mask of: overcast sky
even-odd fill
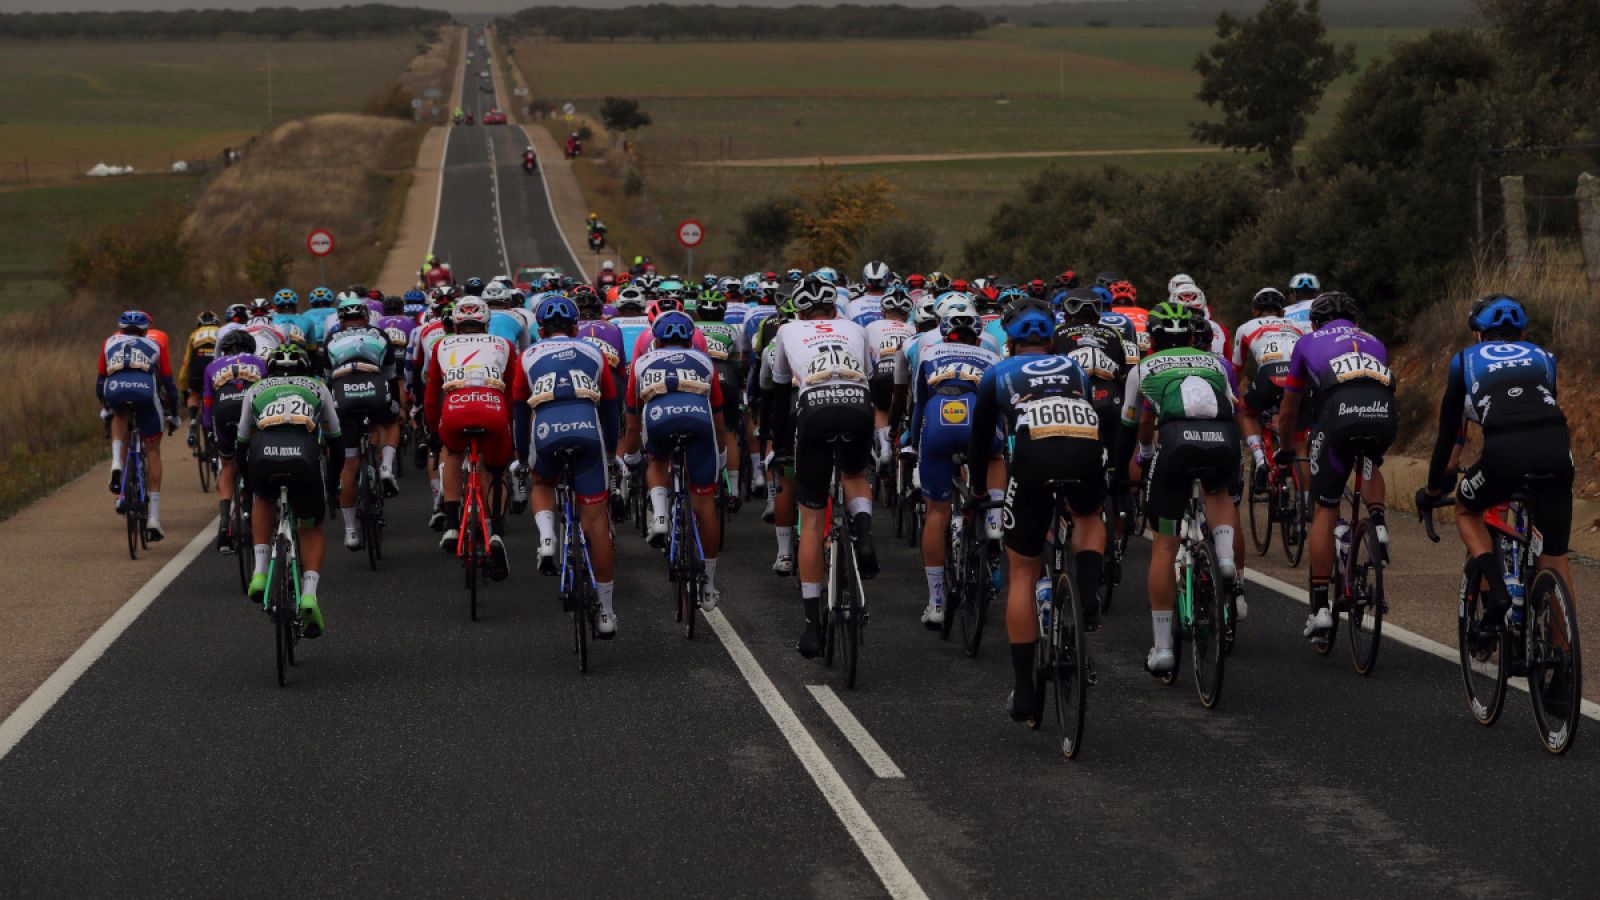
[[[347,0],[340,2],[309,0],[0,0],[0,12],[46,12],[101,10],[166,10],[202,8],[253,9],[265,6],[283,6],[305,8],[336,6],[358,3],[367,0]],[[597,7],[616,7],[649,2],[653,0],[432,0],[426,3],[415,0],[378,0],[396,5],[442,9],[457,13],[504,13],[536,5],[567,5]],[[873,0],[720,0],[727,5],[789,6],[799,2],[819,2],[825,5],[836,2],[871,3]],[[895,0],[906,6],[934,6],[954,2],[960,5],[977,6],[1002,0]]]

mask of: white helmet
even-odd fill
[[[510,297],[510,293],[504,285],[497,281],[487,284],[482,292],[481,297],[485,302],[491,304],[504,301],[509,301]]]
[[[1168,285],[1169,299],[1175,299],[1180,288],[1185,285],[1193,286],[1195,283],[1191,276],[1183,273],[1175,274],[1169,281]]]
[[[478,323],[487,326],[491,317],[490,311],[486,303],[480,298],[468,296],[457,302],[454,309],[453,319],[457,326],[466,323]]]
[[[863,268],[861,280],[869,289],[880,289],[886,284],[890,277],[890,270],[886,263],[879,261],[868,262]]]
[[[1307,290],[1320,291],[1320,282],[1317,276],[1311,273],[1300,273],[1291,278],[1289,284],[1290,290]]]
[[[808,279],[788,298],[797,311],[803,313],[815,307],[836,305],[836,289],[827,283],[812,279]]]
[[[838,272],[833,267],[821,267],[813,272],[811,276],[830,284],[837,284],[839,280]]]
[[[964,314],[977,315],[976,305],[968,295],[958,292],[948,292],[937,299],[934,308],[934,313],[941,321],[949,318],[953,315]]]
[[[609,259],[603,261],[601,267],[603,271],[614,271],[615,266],[613,261]]]
[[[1201,313],[1207,313],[1207,302],[1205,294],[1199,287],[1191,283],[1187,285],[1180,285],[1172,298],[1172,302],[1178,303],[1194,311]]]
[[[936,322],[938,318],[935,308],[937,300],[931,293],[923,292],[914,292],[912,296],[914,303],[914,322],[918,327]]]

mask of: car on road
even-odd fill
[[[491,72],[487,69],[482,69],[479,74],[480,78],[487,79],[491,77]]]
[[[564,273],[557,267],[520,266],[516,271],[513,280],[517,289],[526,292],[531,291],[533,281],[559,277]]]
[[[502,111],[497,108],[493,108],[482,115],[482,124],[487,125],[495,124],[502,125],[507,124],[507,115]]]

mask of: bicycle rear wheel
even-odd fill
[[[478,621],[479,562],[475,528],[470,522],[462,532],[461,556],[464,570],[466,586],[469,593],[469,602],[470,620]]]
[[[966,549],[963,541],[958,541],[948,529],[944,537],[945,551],[944,578],[944,618],[939,628],[941,640],[947,640],[952,632],[958,615],[963,617],[963,631],[967,627],[964,619],[969,599],[968,571],[964,563]],[[952,521],[959,512],[952,509]]]
[[[574,649],[577,654],[580,673],[587,673],[589,660],[589,639],[595,599],[591,594],[592,588],[588,581],[586,570],[581,567],[581,553],[575,548],[569,548],[567,565],[573,581],[567,600],[571,608],[573,628]]]
[[[213,460],[213,452],[203,430],[199,439],[200,447],[197,457],[200,481],[203,493],[210,493],[214,480],[215,472]]]
[[[1575,607],[1564,581],[1553,570],[1541,570],[1536,574],[1527,596],[1527,627],[1531,636],[1527,677],[1534,718],[1543,746],[1553,754],[1564,754],[1572,746],[1580,719],[1582,696],[1581,688],[1582,672],[1579,633]]]
[[[242,488],[242,481],[236,480],[233,500],[230,506],[230,541],[237,564],[241,591],[247,594],[250,580],[253,573],[253,540],[249,532],[249,520],[244,514],[244,504],[252,502],[252,498],[246,496]]]
[[[1100,590],[1097,599],[1101,614],[1109,613],[1120,579],[1120,563],[1131,528],[1131,523],[1124,524],[1123,500],[1117,496],[1118,491],[1108,489],[1104,505],[1107,539],[1106,552],[1103,557],[1103,566]]]
[[[1353,533],[1348,575],[1351,589],[1350,606],[1348,610],[1349,640],[1352,662],[1357,672],[1364,676],[1370,675],[1379,653],[1383,619],[1387,607],[1383,581],[1382,549],[1369,519],[1361,519]]]
[[[129,501],[125,513],[128,548],[131,559],[137,560],[140,543],[140,522],[143,516],[142,510],[138,509],[135,502]]]
[[[1051,635],[1047,643],[1040,643],[1048,652],[1044,664],[1053,693],[1053,704],[1058,723],[1061,751],[1066,758],[1075,759],[1081,749],[1085,725],[1088,655],[1082,608],[1075,596],[1075,587],[1067,573],[1057,576],[1052,599]]]
[[[275,540],[271,568],[271,581],[268,586],[270,618],[273,624],[275,643],[276,677],[280,687],[286,686],[288,668],[291,664],[293,632],[292,587],[289,582],[292,577],[288,563],[289,552],[286,541],[280,537]]]
[[[1289,477],[1282,481],[1277,490],[1278,501],[1275,514],[1279,522],[1283,548],[1287,562],[1292,567],[1298,567],[1303,555],[1306,541],[1307,525],[1306,499],[1301,489],[1298,477],[1291,468]]]
[[[1475,566],[1468,565],[1469,572],[1464,572],[1462,598],[1458,606],[1458,641],[1460,665],[1470,711],[1480,725],[1493,726],[1502,713],[1509,670],[1509,641],[1502,630],[1484,628]]]
[[[1270,549],[1276,504],[1273,490],[1270,484],[1265,491],[1259,493],[1253,489],[1257,468],[1252,458],[1247,476],[1246,487],[1248,491],[1248,510],[1252,543],[1259,555],[1265,555]]]
[[[1220,700],[1226,655],[1223,646],[1224,618],[1222,592],[1213,550],[1208,540],[1200,540],[1193,545],[1192,582],[1190,605],[1192,614],[1191,635],[1193,646],[1192,660],[1196,689],[1203,707],[1212,710]]]
[[[843,603],[836,621],[841,632],[841,661],[845,671],[845,684],[848,689],[855,689],[857,681],[859,656],[864,620],[864,606],[852,548],[846,550],[842,567],[843,593]],[[845,546],[851,547],[846,540]]]
[[[976,540],[968,549],[972,558],[967,566],[969,581],[960,612],[961,616],[963,647],[969,658],[976,658],[980,648],[988,610],[995,588],[996,562],[990,554],[987,540]]]

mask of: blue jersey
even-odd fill
[[[651,324],[649,319],[643,315],[622,316],[611,319],[612,323],[620,330],[621,334],[623,361],[628,364],[633,363],[634,348],[638,341],[639,336],[650,328]]]
[[[295,313],[274,313],[271,317],[272,322],[289,341],[301,343],[308,346],[316,346],[322,341],[323,335],[321,330],[311,317]]]
[[[510,312],[503,310],[492,310],[488,330],[489,334],[506,339],[518,352],[528,345],[528,332],[521,318]]]
[[[958,343],[945,342],[930,345],[920,356],[912,383],[910,431],[913,436],[920,436],[925,419],[932,425],[946,425],[964,428],[969,425],[970,397],[977,391],[986,371],[998,361],[998,356],[986,347]]]
[[[1564,423],[1565,419],[1557,400],[1556,360],[1554,356],[1529,341],[1478,343],[1457,353],[1452,360],[1445,392],[1460,392],[1462,412],[1466,420],[1478,423],[1487,433],[1502,429],[1522,428]]]

